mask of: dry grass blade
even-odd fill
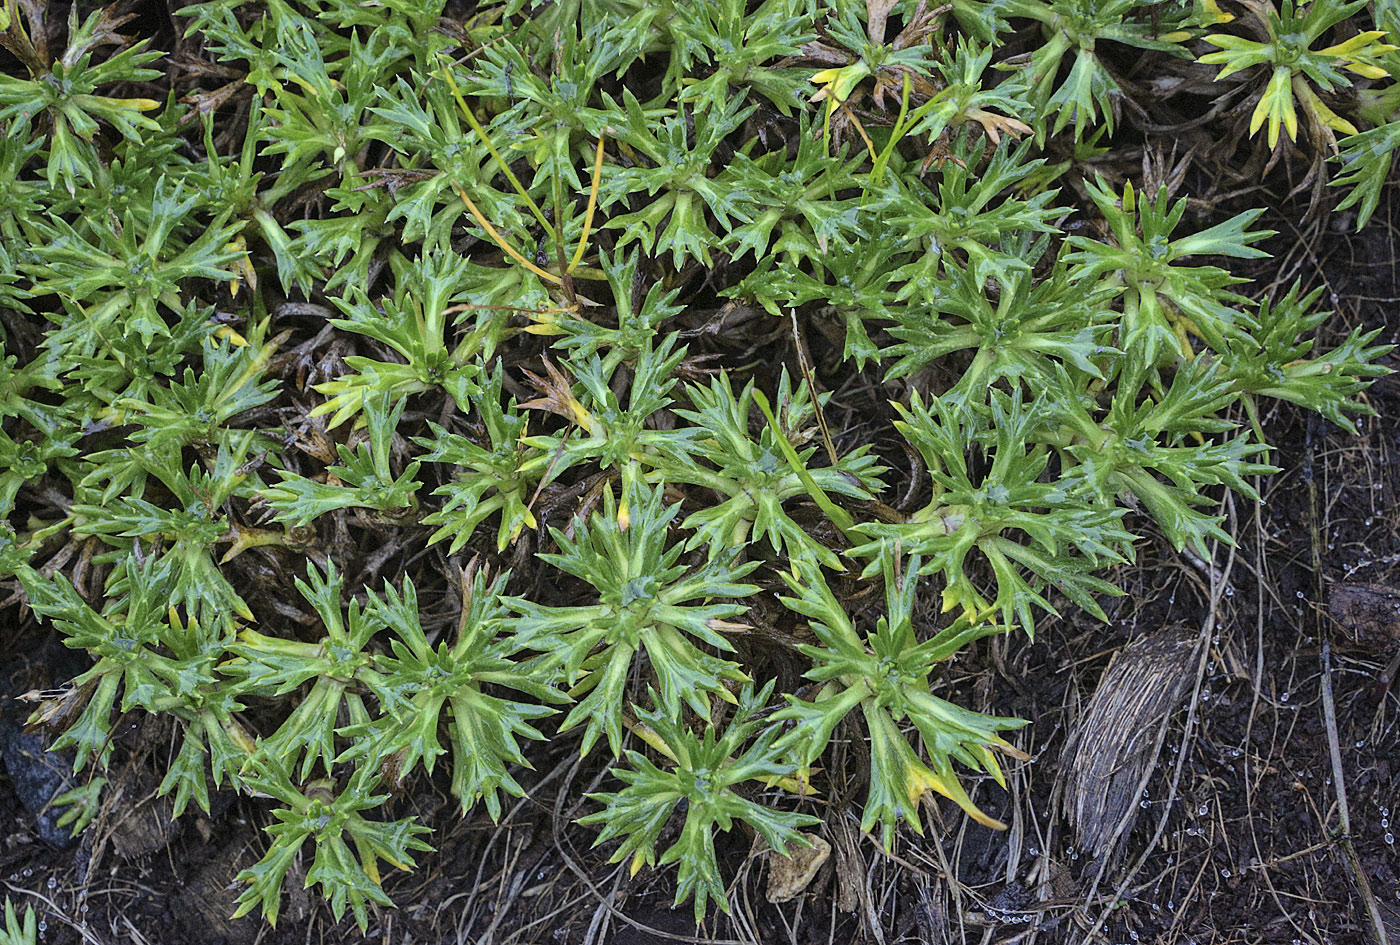
[[[1387,929],[1369,881],[1351,838],[1351,817],[1346,788],[1345,774],[1339,742],[1331,671],[1330,646],[1325,640],[1322,647],[1322,701],[1336,796],[1341,844],[1359,897],[1362,901],[1371,924],[1371,931],[1377,945],[1388,945]]]

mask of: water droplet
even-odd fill
[[[1201,804],[1198,809],[1198,815],[1202,816],[1206,816],[1209,812],[1209,808],[1207,804]]]
[[[1222,868],[1220,871],[1221,876],[1225,878],[1231,877],[1231,871],[1226,868]]]
[[[1393,832],[1387,832],[1384,836],[1384,842],[1388,845],[1394,845],[1395,840]]]
[[[1234,591],[1232,587],[1228,586],[1224,589],[1224,595],[1227,597],[1233,597]]]
[[[1280,701],[1283,703],[1287,703],[1290,698],[1290,694],[1285,691],[1280,696]]]
[[[56,877],[50,876],[47,881],[47,887],[50,891],[56,889],[57,885],[57,881]]]
[[[1362,749],[1364,746],[1364,740],[1358,740],[1355,744],[1355,749]]]
[[[1301,590],[1296,592],[1296,598],[1300,600],[1304,598],[1304,594]]]

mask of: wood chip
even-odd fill
[[[1133,643],[1116,654],[1101,679],[1087,709],[1067,741],[1060,763],[1066,782],[1064,801],[1066,813],[1083,847],[1094,859],[1110,853],[1117,837],[1127,836],[1139,811],[1139,786],[1146,771],[1155,763],[1160,746],[1161,725],[1179,703],[1191,679],[1197,638],[1173,632],[1162,632]]]
[[[827,860],[831,852],[831,846],[824,838],[810,834],[803,834],[812,845],[805,847],[793,843],[788,845],[788,856],[770,853],[766,895],[767,901],[774,904],[790,901],[806,890],[820,868]]]
[[[860,851],[857,835],[853,826],[843,818],[834,822],[834,838],[836,842],[835,872],[837,880],[837,907],[843,913],[853,913],[860,907],[862,895],[865,890],[865,877],[867,865]]]

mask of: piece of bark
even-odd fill
[[[1358,582],[1344,582],[1331,585],[1328,594],[1329,611],[1338,624],[1355,643],[1390,646],[1400,641],[1400,590],[1383,584]]]
[[[174,912],[193,939],[212,945],[252,945],[264,930],[262,922],[255,913],[235,920],[231,917],[236,908],[238,891],[234,879],[241,870],[257,862],[257,855],[250,832],[235,831],[233,837],[196,869],[185,887],[175,897],[176,908]],[[294,895],[283,910],[284,921],[290,918],[288,906],[296,907],[296,894],[302,885],[288,878],[283,887]]]
[[[859,850],[858,840],[854,829],[842,819],[835,823],[835,873],[837,881],[836,901],[839,910],[845,913],[853,913],[860,907],[867,865]]]
[[[1155,764],[1161,745],[1160,732],[1167,716],[1177,708],[1193,675],[1197,638],[1173,632],[1162,632],[1133,643],[1116,654],[1101,679],[1087,709],[1069,737],[1059,763],[1065,779],[1064,809],[1081,845],[1094,860],[1112,853],[1119,845],[1116,841],[1130,832],[1140,808],[1140,785],[1147,770]]]
[[[173,818],[174,803],[172,795],[156,796],[153,784],[133,803],[122,803],[118,798],[115,810],[109,812],[107,821],[113,851],[124,860],[142,856],[164,849],[181,833],[182,822]]]

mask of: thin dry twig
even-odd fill
[[[1351,838],[1349,805],[1345,785],[1345,777],[1339,743],[1331,677],[1330,644],[1324,639],[1322,646],[1322,700],[1338,810],[1340,841],[1358,895],[1362,901],[1371,924],[1371,931],[1377,945],[1389,945],[1384,921],[1369,881]]]

